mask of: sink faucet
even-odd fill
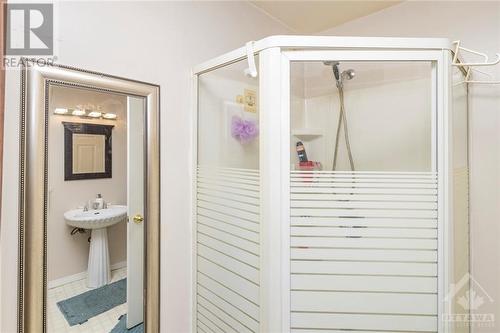
[[[90,200],[86,202],[83,208],[83,210],[84,212],[90,210],[88,209],[97,210],[99,209],[99,202]],[[103,204],[102,208],[104,209],[108,208],[109,204],[109,203],[103,200],[102,202]]]
[[[98,203],[92,200],[88,200],[85,204],[83,208],[83,211],[93,210],[97,210],[98,208]]]

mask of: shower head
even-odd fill
[[[345,79],[350,80],[354,78],[356,74],[354,69],[350,69],[343,71],[341,74],[342,79]]]
[[[339,62],[333,61],[326,61],[323,63],[327,66],[331,66],[332,68],[333,73],[337,82],[339,82],[341,81],[341,77],[339,69]]]
[[[354,78],[356,74],[354,69],[350,69],[340,72],[339,67],[340,63],[336,61],[324,61],[324,65],[333,67],[332,68],[332,70],[338,85],[342,85],[343,80],[350,80]]]

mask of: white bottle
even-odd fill
[[[104,207],[104,201],[101,194],[97,194],[97,199],[96,197],[95,201],[97,208],[95,209],[103,209]]]

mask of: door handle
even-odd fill
[[[138,224],[142,223],[144,219],[142,215],[138,214],[133,217],[133,221],[137,224]]]

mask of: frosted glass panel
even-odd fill
[[[259,332],[260,261],[260,192],[258,79],[245,77],[243,71],[247,62],[239,62],[199,76],[198,97],[198,143],[196,244],[197,258],[197,288],[196,292],[197,308],[197,332]]]
[[[437,332],[438,277],[438,176],[433,168],[432,129],[432,68],[430,62],[341,62],[336,64],[319,62],[294,62],[291,69],[291,128],[290,221],[291,329],[295,332],[343,331]]]

